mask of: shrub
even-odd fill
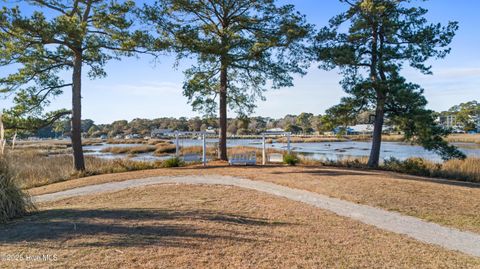
[[[300,162],[300,160],[297,156],[296,154],[288,153],[283,155],[283,162],[288,165],[293,166],[294,166]]]
[[[20,217],[24,215],[29,211],[34,209],[34,207],[30,200],[28,196],[18,188],[14,181],[14,176],[10,166],[6,157],[0,156],[0,223],[4,223],[14,218]]]
[[[397,159],[392,157],[392,158],[384,160],[383,169],[398,172],[416,175],[423,176],[430,176],[432,169],[436,169],[435,164],[427,161],[421,158],[409,158],[403,161]]]
[[[168,159],[164,161],[162,166],[166,168],[179,167],[183,166],[185,165],[184,161],[177,157],[173,157],[173,158]]]
[[[355,168],[364,169],[368,168],[367,162],[368,164],[368,158],[366,157],[344,157],[332,162],[334,163],[334,166],[338,166],[350,168]]]

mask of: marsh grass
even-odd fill
[[[18,149],[22,149],[43,150],[55,150],[66,149],[71,148],[71,141],[67,140],[57,140],[51,139],[53,140],[30,141],[17,141],[15,148]],[[102,145],[104,140],[98,139],[85,139],[81,141],[83,146],[89,146]]]
[[[108,139],[106,142],[106,144],[114,144],[112,145],[119,144],[141,144],[154,145],[162,143],[173,143],[169,140],[163,139]]]
[[[293,136],[291,137],[290,138],[290,142],[293,143],[312,143],[331,142],[343,142],[348,141],[348,139],[343,137],[327,136]],[[266,139],[266,143],[270,143],[269,144],[274,142],[279,143],[287,143],[289,138],[285,137],[280,137],[278,138],[274,138]]]
[[[124,147],[108,147],[101,150],[101,152],[107,153],[118,154],[129,154],[133,155],[138,154],[153,152],[157,149],[155,146],[147,145],[140,145],[142,146]]]
[[[172,144],[168,143],[158,143],[160,144],[156,144],[154,148],[154,155],[158,156],[162,156],[177,152],[176,151],[176,146]]]
[[[53,183],[86,176],[101,174],[115,173],[131,171],[161,168],[161,162],[148,162],[134,161],[126,159],[118,159],[108,160],[90,156],[85,157],[87,170],[80,173],[73,170],[72,160],[70,156],[64,155],[57,155],[51,156],[32,150],[19,150],[12,153],[9,159],[9,164],[12,170],[15,171],[15,183],[20,187],[24,189],[45,185]]]
[[[149,141],[142,139],[108,139],[106,142],[106,144],[145,144]]]
[[[179,167],[185,166],[185,163],[181,158],[175,157],[168,159],[163,162],[162,163],[162,167],[166,168],[170,168]]]
[[[29,196],[20,189],[17,185],[15,181],[15,176],[9,163],[10,163],[7,156],[0,156],[0,223],[4,223],[12,219],[20,217],[31,211],[35,209],[33,205],[30,200]]]
[[[390,171],[413,175],[437,178],[441,178],[448,179],[471,182],[480,182],[480,158],[468,158],[464,160],[451,160],[441,163],[437,163],[420,158],[409,158],[405,160],[400,160],[393,158],[384,160],[384,161],[379,168],[381,170]],[[361,169],[368,169],[368,157],[360,157],[356,158],[351,157],[341,159],[321,161],[302,158],[301,163],[305,165],[312,165],[310,166],[320,165],[342,167]]]
[[[449,135],[446,140],[451,143],[473,143],[480,144],[480,134],[451,134],[453,135]]]

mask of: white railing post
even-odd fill
[[[177,130],[175,133],[176,140],[175,142],[176,150],[176,157],[179,157],[179,134]]]
[[[206,166],[207,162],[206,155],[206,137],[205,133],[202,133],[202,138],[203,142],[202,149],[202,156],[203,166]]]
[[[290,139],[290,135],[292,134],[288,133],[287,136],[287,151],[289,155],[291,152],[291,147],[290,143],[291,143]]]
[[[262,134],[262,164],[265,165],[266,165],[266,147],[265,134]]]
[[[17,131],[15,131],[12,141],[12,151],[15,150],[15,146],[17,135]]]

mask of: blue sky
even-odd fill
[[[173,67],[173,57],[163,57],[155,64],[150,57],[141,57],[109,62],[106,67],[107,78],[90,81],[85,77],[83,84],[83,118],[91,118],[97,123],[107,123],[120,119],[146,118],[190,116],[201,115],[195,113],[182,95],[183,70],[187,68],[189,63],[185,62],[176,68]],[[450,20],[459,21],[460,28],[452,44],[452,53],[445,59],[432,62],[434,75],[426,76],[408,68],[402,73],[409,80],[420,84],[425,90],[425,94],[429,102],[428,107],[438,111],[447,109],[453,105],[472,100],[480,100],[480,14],[480,0],[431,0],[426,2],[417,1],[417,3],[429,9],[428,18],[431,22],[445,23]],[[287,114],[297,114],[304,112],[319,114],[338,102],[344,94],[338,83],[341,78],[335,71],[326,72],[318,69],[316,64],[312,64],[307,75],[303,77],[296,77],[294,87],[270,91],[266,94],[267,102],[259,102],[254,115],[277,117],[282,117]],[[308,21],[320,27],[326,25],[331,17],[344,10],[346,6],[337,0],[282,0],[278,3],[290,3],[295,5],[298,10],[307,16]],[[53,102],[50,109],[69,108],[71,95],[68,89],[64,94]],[[4,100],[0,102],[2,108],[9,106],[9,101]]]

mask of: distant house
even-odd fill
[[[281,128],[270,128],[272,129],[268,129],[267,128],[266,133],[276,133],[285,132],[285,130]]]
[[[205,131],[206,134],[216,134],[217,132],[214,128],[210,127],[208,127]]]
[[[358,135],[369,135],[373,134],[374,126],[373,124],[358,124],[358,125],[343,127],[337,127],[333,130],[333,134],[337,135],[337,134]],[[384,130],[388,130],[388,127],[384,126]]]
[[[365,135],[372,134],[374,129],[374,125],[372,124],[357,124],[359,125],[349,126],[347,130],[348,130],[349,134],[360,135],[358,134]]]
[[[446,129],[452,129],[457,132],[464,128],[464,127],[457,123],[456,115],[452,114],[447,114],[443,115],[440,115],[437,121],[440,125]]]
[[[480,133],[480,115],[479,113],[476,117],[476,125],[477,133]]]
[[[158,128],[151,131],[151,135],[149,135],[153,138],[156,137],[173,136],[174,136],[174,131],[171,129],[162,129]]]

